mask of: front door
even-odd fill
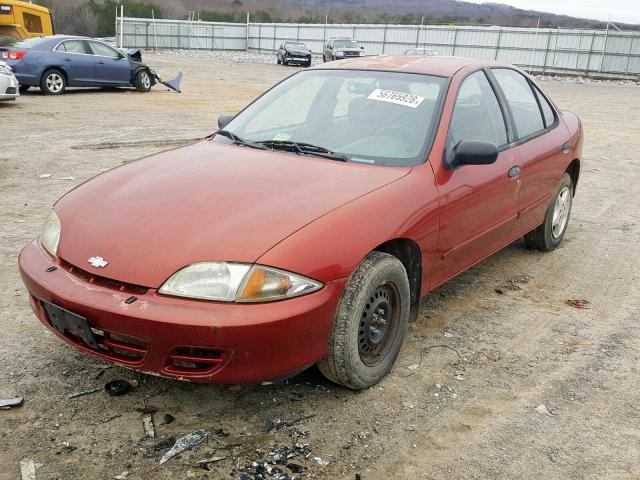
[[[92,51],[96,74],[96,84],[119,85],[128,85],[131,81],[131,66],[128,58],[110,46],[104,43],[96,41],[88,41],[89,45]]]
[[[516,149],[508,148],[509,143],[504,114],[484,71],[476,71],[465,78],[459,88],[448,133],[446,155],[450,154],[453,147],[462,140],[480,140],[495,143],[501,151],[495,163],[490,165],[464,165],[452,170],[447,170],[442,162],[433,165],[439,193],[440,207],[440,224],[438,246],[439,257],[438,264],[432,271],[431,285],[435,286],[447,280],[505,245],[508,241],[508,234],[516,218],[516,203],[520,182],[517,176],[518,154]]]

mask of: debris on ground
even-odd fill
[[[20,465],[21,479],[24,480],[36,480],[36,475],[37,469],[43,465],[38,463],[31,459],[25,458],[20,461]]]
[[[274,430],[278,430],[283,424],[282,420],[278,418],[276,418],[268,421],[263,429],[264,432],[270,432]]]
[[[136,408],[136,411],[145,414],[152,414],[157,413],[159,409],[156,407],[151,405],[147,405],[145,406]]]
[[[122,473],[118,475],[113,477],[114,479],[115,480],[125,480],[127,477],[129,473],[128,471],[123,471]]]
[[[212,457],[210,458],[204,459],[196,462],[197,465],[206,466],[212,463],[216,463],[226,459],[228,457]]]
[[[125,394],[129,392],[131,388],[131,385],[127,380],[118,379],[105,383],[104,389],[107,394],[111,396],[120,396]]]
[[[24,397],[17,397],[13,398],[5,399],[0,399],[0,409],[7,410],[13,407],[17,407],[22,406],[24,401]]]
[[[155,438],[155,429],[153,421],[153,417],[151,413],[146,413],[148,414],[143,414],[142,419],[143,426],[145,435],[148,438]]]
[[[67,396],[70,399],[74,398],[91,394],[100,392],[103,389],[99,388],[88,390],[73,393]]]
[[[238,471],[240,480],[299,480],[298,476],[290,476],[285,472],[284,468],[288,469],[291,473],[300,473],[306,470],[305,466],[289,461],[295,458],[309,460],[312,454],[309,444],[295,441],[292,448],[285,446],[276,446],[271,449],[267,456],[268,459],[261,458],[254,461],[248,466]],[[289,433],[294,439],[308,436],[308,432],[302,432],[297,429]],[[313,457],[320,465],[326,465],[329,461],[323,460],[319,457]]]
[[[536,412],[540,413],[540,414],[552,416],[558,414],[553,412],[546,407],[546,405],[542,404],[535,408]]]
[[[64,176],[62,177],[56,177],[56,180],[64,180],[75,181],[78,179],[74,176]]]
[[[455,379],[459,381],[464,381],[464,375],[461,373],[457,373],[459,374],[454,375],[454,379]]]
[[[566,304],[574,308],[581,309],[585,309],[589,308],[590,303],[588,300],[582,299],[570,299],[563,302]]]
[[[43,174],[39,175],[39,178],[42,179],[46,179],[52,177],[52,174],[48,173],[47,174]]]
[[[184,451],[202,443],[206,439],[210,432],[202,430],[200,430],[180,438],[176,441],[172,448],[163,455],[159,463],[162,464]]]

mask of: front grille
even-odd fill
[[[122,282],[99,276],[76,267],[67,262],[61,260],[61,267],[70,273],[89,283],[126,293],[134,295],[142,295],[148,292],[148,288],[141,286]]]
[[[15,87],[8,87],[6,90],[6,94],[16,94],[17,91]]]
[[[184,347],[176,347],[168,356],[165,363],[164,371],[173,375],[210,375],[222,368],[230,356],[231,352],[227,349],[195,347]]]

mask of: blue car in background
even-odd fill
[[[61,94],[69,87],[135,87],[137,91],[148,92],[156,82],[157,75],[142,62],[139,50],[133,50],[123,53],[101,40],[76,36],[56,35],[17,41],[9,46],[0,47],[0,59],[6,62],[12,69],[20,85],[20,90],[24,91],[33,86],[39,86],[43,93],[53,95]]]

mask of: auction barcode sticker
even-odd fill
[[[408,93],[392,91],[388,90],[376,89],[369,95],[368,99],[392,103],[401,105],[413,108],[417,108],[423,101],[424,97],[419,96]]]

